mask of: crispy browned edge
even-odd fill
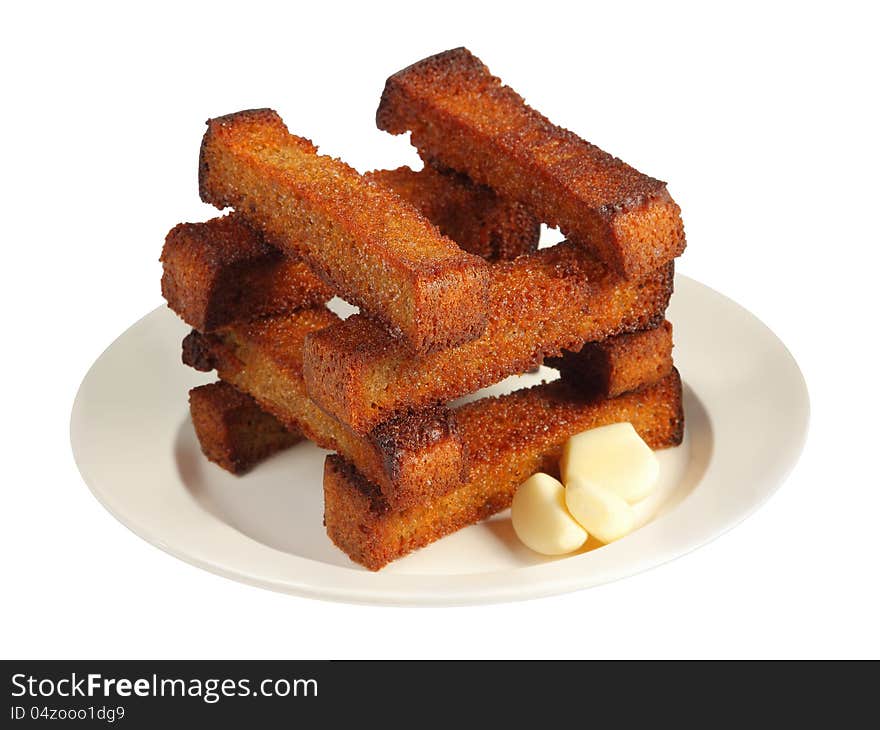
[[[189,394],[189,404],[192,422],[202,451],[208,459],[233,474],[242,474],[264,459],[301,441],[304,436],[296,430],[290,430],[269,414],[262,411],[253,399],[220,381],[190,389]]]
[[[547,358],[543,364],[558,369],[563,377],[569,380],[576,379],[584,387],[608,397],[614,397],[665,377],[673,368],[673,349],[672,324],[665,319],[658,327],[633,333],[623,334],[598,342],[585,344],[578,352],[566,351],[563,356]]]
[[[656,383],[672,371],[672,353],[671,327],[666,321],[659,328],[615,337],[600,343],[592,343],[583,347],[595,352],[594,356],[584,359],[584,353],[567,353],[561,358],[553,359],[552,365],[559,368],[564,379],[586,392],[593,393],[598,397],[611,397]],[[401,454],[401,444],[411,444],[426,439],[437,438],[432,429],[437,428],[437,418],[420,419],[404,414],[375,428],[372,437],[381,444],[379,448],[386,454]],[[245,427],[234,431],[217,429],[198,433],[202,448],[206,454],[226,451],[251,453],[248,444],[255,439]],[[466,465],[457,467],[451,458],[440,464],[436,460],[419,467],[425,469],[450,468],[461,474],[463,479],[466,474]],[[272,419],[281,428],[285,428],[275,417],[262,410],[257,402],[248,396],[241,396],[249,401],[249,408],[261,412],[264,419]],[[455,428],[454,414],[444,409],[446,429]],[[393,474],[400,467],[389,464],[385,470]],[[244,405],[239,398],[237,405],[238,413],[243,414]],[[245,442],[239,447],[234,441],[239,437]],[[458,453],[463,458],[467,458],[462,448]],[[212,443],[212,437],[221,440],[216,445]],[[261,423],[258,416],[254,414],[254,422]],[[233,387],[223,383],[229,390]]]
[[[364,177],[389,187],[412,204],[448,237],[453,240],[464,250],[490,261],[509,260],[537,250],[540,236],[540,222],[522,204],[502,198],[489,187],[475,183],[461,173],[439,170],[427,163],[422,170],[414,171],[406,166],[391,170],[380,170],[368,173]]]
[[[302,344],[306,334],[335,321],[336,317],[324,307],[229,327],[207,336],[193,331],[183,340],[184,363],[204,371],[215,369],[221,379],[253,397],[256,403],[286,426],[297,429],[319,446],[342,453],[380,486],[388,501],[399,508],[448,491],[460,485],[466,474],[466,462],[454,417],[447,408],[440,406],[399,414],[365,435],[358,435],[319,408],[308,398],[302,376]]]
[[[235,213],[200,223],[181,223],[167,234],[160,259],[163,265],[162,292],[170,308],[192,327],[202,332],[210,332],[234,322],[250,320],[324,303],[333,297],[333,293],[329,286],[315,276],[303,261],[286,256],[266,243],[261,234],[253,229]]]
[[[590,247],[606,263],[628,278],[639,278],[684,252],[685,238],[680,212],[663,182],[647,176],[567,130],[557,126],[531,107],[511,88],[503,85],[477,57],[464,48],[456,48],[424,59],[392,75],[386,83],[376,115],[378,127],[395,135],[411,131],[411,140],[425,160],[466,173],[477,182],[491,186],[502,195],[521,202],[546,223],[560,228],[568,237]]]
[[[518,485],[537,470],[554,473],[565,440],[584,430],[620,421],[629,421],[654,450],[681,444],[684,424],[680,379],[676,370],[657,384],[615,399],[586,401],[564,381],[557,381],[497,398],[481,400],[464,407],[459,415],[461,432],[470,454],[470,478],[462,487],[435,500],[398,512],[384,501],[380,491],[337,454],[326,457],[324,479],[324,522],[330,539],[354,561],[374,571],[412,551],[507,508]]]
[[[167,234],[160,260],[163,264],[162,293],[171,308],[189,325],[202,332],[210,332],[235,322],[243,322],[327,302],[333,295],[331,288],[313,274],[305,262],[285,255],[271,245],[239,215],[233,213],[202,223],[181,223]],[[389,187],[413,204],[446,235],[456,241],[463,249],[492,261],[511,259],[537,249],[541,224],[519,204],[503,201],[489,188],[475,184],[461,174],[440,172],[429,166],[417,172],[405,167],[368,173],[365,177]]]
[[[244,111],[208,121],[200,152],[199,185],[202,200],[221,208],[231,206],[281,250],[301,256],[318,276],[330,284],[335,292],[375,318],[419,354],[451,347],[481,335],[487,319],[487,266],[483,260],[460,249],[408,203],[382,185],[370,183],[342,161],[321,155],[310,141],[290,134],[280,117],[270,109]]]
[[[566,242],[492,267],[489,295],[492,306],[487,330],[480,338],[450,350],[416,358],[366,318],[356,315],[307,337],[304,355],[304,374],[309,394],[316,403],[357,432],[364,433],[403,408],[422,408],[432,403],[447,402],[540,364],[544,359],[620,333],[649,328],[661,322],[673,288],[673,266],[671,262],[639,282],[618,278],[579,245]]]

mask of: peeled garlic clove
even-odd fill
[[[618,539],[631,532],[635,524],[635,517],[633,509],[619,494],[587,478],[576,476],[565,486],[565,504],[571,516],[584,528],[601,542],[608,543]]]
[[[642,439],[630,423],[617,423],[582,432],[570,438],[564,448],[560,466],[563,482],[568,486],[576,477],[583,477],[593,483],[607,488],[631,504],[644,498],[653,490],[659,475],[659,462],[655,454]]]
[[[559,555],[571,552],[581,547],[588,538],[588,534],[572,517],[567,511],[565,503],[565,487],[557,480],[547,474],[537,473],[530,477],[517,490],[512,501],[511,514],[513,527],[520,540],[532,550],[545,555]]]

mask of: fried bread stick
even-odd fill
[[[184,223],[174,227],[167,235],[160,260],[163,264],[162,292],[170,307],[189,325],[202,332],[210,332],[234,322],[242,322],[320,304],[332,298],[333,291],[312,273],[304,262],[282,254],[235,213],[201,223]],[[510,259],[537,249],[541,225],[520,205],[502,200],[491,189],[473,183],[461,174],[440,172],[427,166],[417,173],[406,167],[369,173],[366,177],[390,188],[415,206],[446,235],[456,241],[463,249],[492,261]]]
[[[417,358],[368,319],[357,315],[307,337],[304,356],[304,371],[308,393],[315,402],[359,433],[364,433],[396,412],[446,402],[541,364],[543,359],[619,333],[647,328],[660,323],[672,292],[673,268],[671,262],[639,282],[619,279],[577,244],[562,243],[527,256],[493,265],[489,294],[491,310],[488,326],[482,337],[458,347]]]
[[[383,184],[411,203],[445,235],[454,241],[464,250],[490,261],[507,260],[537,250],[540,233],[540,223],[522,204],[500,198],[491,188],[476,184],[460,173],[439,171],[429,164],[417,172],[407,167],[366,173],[366,178]]]
[[[209,332],[237,321],[249,321],[270,315],[322,304],[332,298],[333,292],[327,285],[315,276],[303,261],[286,256],[266,243],[261,234],[253,229],[236,213],[201,223],[185,223],[175,226],[167,235],[160,260],[163,264],[162,293],[170,308],[192,327],[202,332]]]
[[[566,353],[563,357],[554,359],[553,366],[559,368],[565,379],[597,397],[610,397],[658,382],[672,371],[672,338],[658,334],[672,334],[667,321],[660,328],[614,337],[599,343],[590,343],[579,353]],[[267,450],[263,457],[247,455],[258,453],[253,445],[265,442],[264,433],[273,434],[285,425],[259,407],[258,403],[225,383],[216,383],[216,389],[223,388],[239,395],[239,399],[203,398],[198,401],[203,422],[225,424],[230,420],[238,428],[223,427],[201,428],[196,423],[196,430],[203,450],[207,456],[226,468],[224,463],[211,457],[212,454],[245,454],[239,459],[249,466],[279,449]],[[204,389],[207,394],[212,386],[202,386],[191,391],[190,401],[194,424],[197,418],[194,394]],[[262,389],[258,383],[248,381],[248,387],[256,392]],[[277,371],[272,376],[281,379],[286,377],[284,371]],[[251,433],[246,424],[253,422],[256,433]],[[225,412],[229,406],[234,409],[230,419]],[[456,467],[450,460],[440,466]],[[583,352],[589,349],[592,354],[587,359]],[[575,358],[577,362],[567,363],[567,358]],[[437,466],[436,462],[425,467]],[[300,387],[294,383],[291,388]]]
[[[335,292],[381,322],[415,352],[425,353],[451,347],[479,336],[486,325],[488,267],[483,260],[460,249],[408,203],[382,185],[369,182],[342,161],[319,154],[312,142],[290,134],[277,113],[263,108],[209,120],[200,153],[199,180],[201,199],[220,208],[231,206],[281,250],[301,256]]]
[[[466,475],[466,462],[453,416],[447,408],[439,406],[399,415],[379,425],[366,435],[359,435],[320,409],[307,395],[302,375],[303,342],[307,334],[339,321],[335,314],[322,307],[226,328],[209,335],[193,332],[184,339],[183,362],[201,371],[215,370],[221,379],[254,398],[261,408],[275,417],[286,427],[298,430],[320,447],[342,453],[381,488],[388,501],[400,507],[423,500],[428,495],[443,493],[459,485]]]
[[[521,202],[548,225],[559,227],[567,237],[591,248],[604,262],[628,278],[639,278],[684,252],[685,238],[679,207],[671,198],[664,183],[641,173],[569,131],[555,125],[525,103],[522,97],[491,74],[487,67],[465,48],[453,49],[425,59],[389,77],[376,115],[378,127],[395,135],[411,131],[411,140],[424,160],[465,173],[476,182],[488,185],[502,195]]]
[[[263,411],[250,396],[242,393],[226,383],[220,381],[190,389],[189,402],[192,422],[202,451],[207,458],[229,472],[242,474],[264,459],[301,441],[303,437],[299,430],[287,428],[271,415]]]
[[[680,379],[676,370],[657,384],[613,399],[590,401],[563,380],[493,398],[483,399],[460,408],[458,415],[460,434],[469,454],[470,474],[467,483],[443,496],[404,510],[394,510],[383,498],[380,491],[339,455],[328,455],[324,466],[324,522],[330,539],[354,561],[375,571],[408,553],[509,507],[517,487],[536,471],[554,472],[564,444],[570,436],[588,429],[617,422],[630,421],[644,440],[655,450],[680,444],[683,434],[683,416]]]
[[[577,352],[566,352],[560,357],[546,358],[544,365],[558,369],[562,377],[605,397],[614,397],[665,377],[673,368],[672,324],[665,320],[658,327],[633,333],[619,335],[600,342],[586,344]]]

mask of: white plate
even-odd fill
[[[776,490],[797,460],[806,436],[810,405],[803,377],[787,349],[764,324],[732,301],[687,277],[678,276],[669,316],[674,325],[676,363],[685,381],[686,438],[682,447],[661,452],[661,484],[655,496],[640,506],[642,527],[616,543],[563,558],[542,558],[517,543],[506,512],[485,523],[467,528],[374,573],[355,565],[327,539],[322,524],[322,465],[325,452],[305,442],[269,460],[244,477],[234,477],[203,459],[188,416],[187,391],[214,378],[181,365],[179,344],[189,328],[162,306],[124,332],[96,361],[81,384],[72,412],[71,439],[78,468],[98,500],[120,521],[150,543],[197,566],[234,579],[275,590],[324,599],[379,604],[438,605],[470,604],[531,598],[580,589],[624,577],[664,563],[710,541],[745,518]],[[489,391],[499,393],[540,379],[544,374],[507,380]]]

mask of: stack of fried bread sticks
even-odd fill
[[[293,135],[273,110],[247,111],[209,120],[200,153],[199,186],[203,201],[233,212],[210,221],[177,225],[164,241],[162,291],[170,307],[194,329],[183,342],[183,361],[196,369],[217,372],[220,381],[190,391],[191,416],[205,456],[235,474],[304,437],[333,452],[324,463],[324,520],[329,538],[359,564],[375,570],[412,551],[508,507],[518,485],[537,470],[553,473],[565,440],[585,429],[628,420],[653,449],[679,445],[683,432],[681,382],[672,362],[672,332],[664,314],[673,288],[673,261],[686,246],[680,211],[662,184],[545,119],[463,47],[422,60],[388,78],[377,113],[377,125],[392,134],[408,132],[425,166],[361,174],[337,159],[321,155],[310,141]],[[542,364],[558,369],[560,379],[453,408],[451,401]],[[540,223],[558,227],[568,240],[538,251]],[[343,321],[324,305],[335,294],[361,309]]]

